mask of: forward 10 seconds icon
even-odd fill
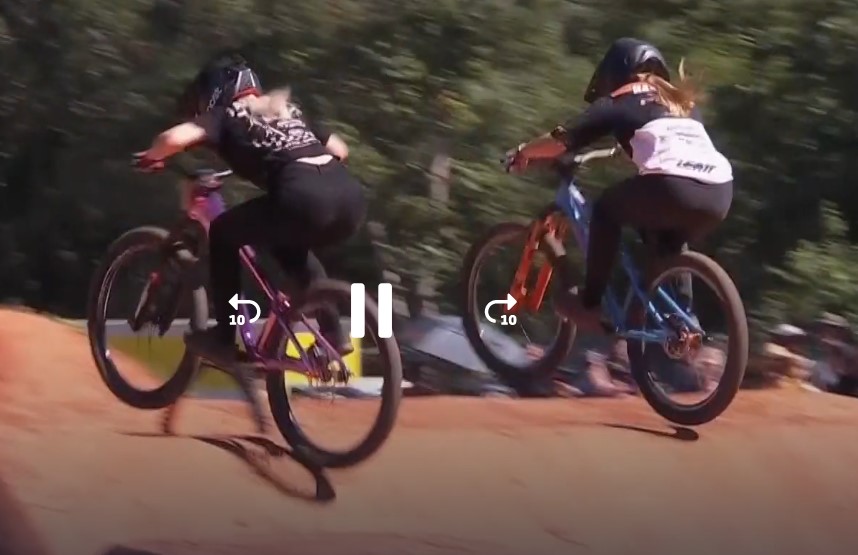
[[[492,323],[497,323],[497,319],[491,317],[489,311],[492,306],[499,304],[505,305],[507,311],[517,304],[516,300],[509,292],[506,299],[492,300],[485,306],[484,313],[486,319]],[[513,326],[517,324],[517,316],[514,314],[501,314],[500,319],[500,324],[506,326]]]

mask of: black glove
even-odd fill
[[[509,173],[513,165],[518,161],[519,153],[526,143],[521,143],[521,144],[512,149],[508,150],[505,154],[505,158],[501,160],[501,162],[506,172]]]

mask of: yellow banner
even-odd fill
[[[351,341],[354,347],[354,351],[343,359],[351,373],[351,377],[359,377],[362,375],[361,362],[361,340],[352,338]],[[300,345],[305,349],[311,346],[314,342],[314,337],[312,333],[306,332],[297,332],[296,336]],[[302,374],[294,372],[286,372],[287,383],[292,384],[307,384],[307,378]],[[286,347],[286,354],[291,357],[295,358],[299,356],[298,348],[290,341]]]

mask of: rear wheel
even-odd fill
[[[199,368],[199,360],[185,351],[181,336],[170,332],[180,304],[184,300],[188,315],[188,325],[191,330],[204,329],[208,316],[207,296],[202,284],[190,291],[176,253],[165,250],[169,232],[158,227],[140,227],[127,232],[111,244],[103,261],[92,278],[89,294],[87,319],[89,341],[92,354],[102,380],[114,396],[124,403],[138,409],[157,410],[172,404],[185,392]],[[149,266],[137,279],[122,278],[132,264],[148,257],[152,260]],[[145,348],[134,335],[142,331],[148,331],[148,348],[154,339],[159,339],[158,348],[150,351],[155,354],[147,361]],[[111,345],[126,352],[123,374],[112,354]],[[108,340],[108,330],[117,335]],[[137,358],[140,364],[131,364],[131,358]],[[110,305],[111,300],[118,300],[119,306]]]
[[[514,325],[509,319],[493,324],[484,318],[485,305],[490,301],[507,297],[530,227],[516,223],[502,223],[493,227],[471,247],[465,258],[462,271],[463,327],[473,349],[488,368],[514,387],[518,388],[535,380],[550,378],[568,355],[574,342],[576,329],[573,322],[561,319],[554,314],[550,287],[538,314],[521,309],[517,312]],[[537,271],[543,266],[563,256],[563,247],[555,240],[542,240],[540,246],[540,253],[534,258],[533,271]],[[487,263],[493,252],[503,249],[499,268],[487,270]],[[519,344],[503,345],[504,335]],[[513,340],[511,334],[521,332],[522,337]]]
[[[648,289],[652,305],[676,332],[665,344],[627,339],[630,368],[644,398],[659,415],[676,424],[690,426],[708,423],[722,414],[732,402],[741,386],[749,356],[748,326],[743,303],[738,291],[727,273],[712,259],[696,252],[686,252],[656,264]],[[645,314],[639,302],[635,302],[630,311],[630,329],[651,331],[659,328],[651,315]],[[675,285],[682,274],[698,279],[693,286],[693,306],[686,307]],[[679,316],[673,301],[698,318],[702,333],[695,333]],[[671,302],[656,294],[657,288],[663,288]]]
[[[363,339],[354,341],[355,352],[341,359],[323,349],[312,350],[313,334],[305,333],[298,338],[319,373],[312,379],[300,373],[272,372],[267,375],[266,385],[271,412],[278,429],[292,447],[315,464],[329,468],[341,468],[357,465],[375,454],[384,444],[394,427],[402,394],[402,362],[396,338],[378,338],[378,306],[368,294],[365,301],[365,330]],[[294,312],[309,318],[313,317],[312,307],[335,306],[340,314],[347,314],[351,305],[351,284],[332,280],[320,280],[312,285]],[[343,364],[352,372],[359,368],[365,388],[355,387],[345,379]],[[286,342],[285,337],[283,342],[287,355],[298,356],[300,351]],[[363,429],[357,441],[343,440],[354,432],[355,428]]]

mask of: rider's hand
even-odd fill
[[[155,160],[148,157],[148,151],[144,151],[142,152],[134,153],[133,156],[132,166],[137,169],[144,172],[153,172],[161,170],[165,167],[164,160]]]
[[[522,150],[526,143],[522,143],[516,147],[506,152],[504,166],[508,173],[522,173],[527,167],[529,159],[522,155]]]

